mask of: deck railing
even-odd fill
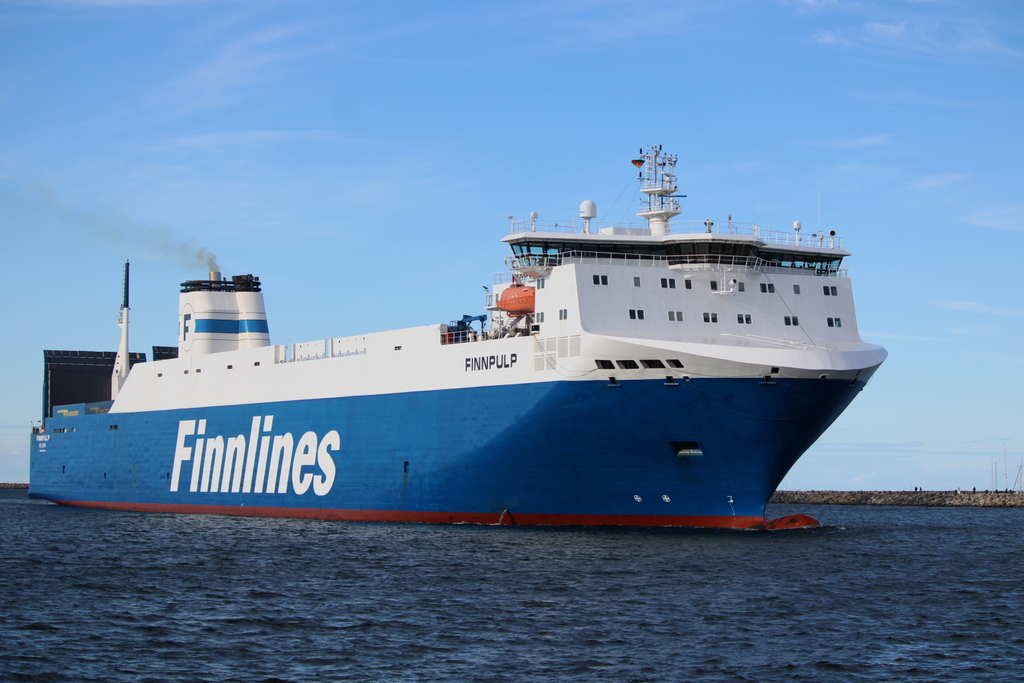
[[[670,235],[701,234],[732,235],[752,237],[766,244],[809,247],[823,249],[843,249],[842,238],[826,234],[822,231],[815,233],[802,233],[768,230],[755,223],[728,220],[674,220],[670,222]],[[525,219],[511,221],[511,234],[541,232],[575,234],[585,234],[586,222],[582,220],[558,220]],[[622,236],[650,234],[647,224],[590,221],[590,234],[601,234],[602,230]]]

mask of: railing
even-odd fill
[[[835,276],[846,277],[847,267],[833,268],[822,268],[812,264],[803,267],[789,266],[782,266],[759,257],[721,254],[695,254],[663,255],[567,250],[556,254],[534,255],[523,255],[511,261],[511,268],[536,267],[552,267],[568,263],[576,263],[594,265],[626,265],[638,267],[665,268],[676,266],[703,266],[710,267],[721,266],[765,272],[787,273],[812,271],[819,276]],[[498,273],[495,277],[496,284],[502,284],[497,281],[510,282],[512,278],[512,273],[504,274]]]
[[[822,249],[843,249],[842,238],[820,233],[812,233],[808,234],[768,230],[755,223],[727,220],[706,220],[674,220],[670,222],[670,234],[674,235],[703,233],[708,234],[748,236],[753,237],[766,244],[808,247]],[[582,220],[553,221],[537,219],[511,220],[511,233],[545,232],[583,234],[587,224]],[[600,234],[602,229],[630,231],[634,234],[649,234],[647,224],[602,222],[590,221],[590,234]]]

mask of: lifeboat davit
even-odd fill
[[[513,315],[519,316],[533,313],[535,306],[535,288],[519,284],[514,284],[501,292],[496,303],[496,307]]]

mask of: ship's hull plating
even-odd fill
[[[758,379],[635,380],[610,387],[606,381],[572,381],[47,419],[49,433],[33,435],[30,495],[65,504],[109,509],[206,513],[346,520],[588,525],[609,524],[750,527],[763,521],[765,504],[790,467],[855,397],[863,382],[779,379],[767,384]],[[222,439],[212,451],[207,442]]]

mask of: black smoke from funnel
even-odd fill
[[[200,247],[193,238],[183,239],[166,225],[146,225],[122,213],[103,211],[88,211],[68,204],[60,199],[47,185],[37,185],[30,193],[37,209],[43,209],[64,228],[80,232],[85,229],[101,238],[114,248],[121,250],[128,248],[140,248],[159,258],[175,262],[188,269],[202,268],[208,271],[220,271],[216,255],[204,247]]]

